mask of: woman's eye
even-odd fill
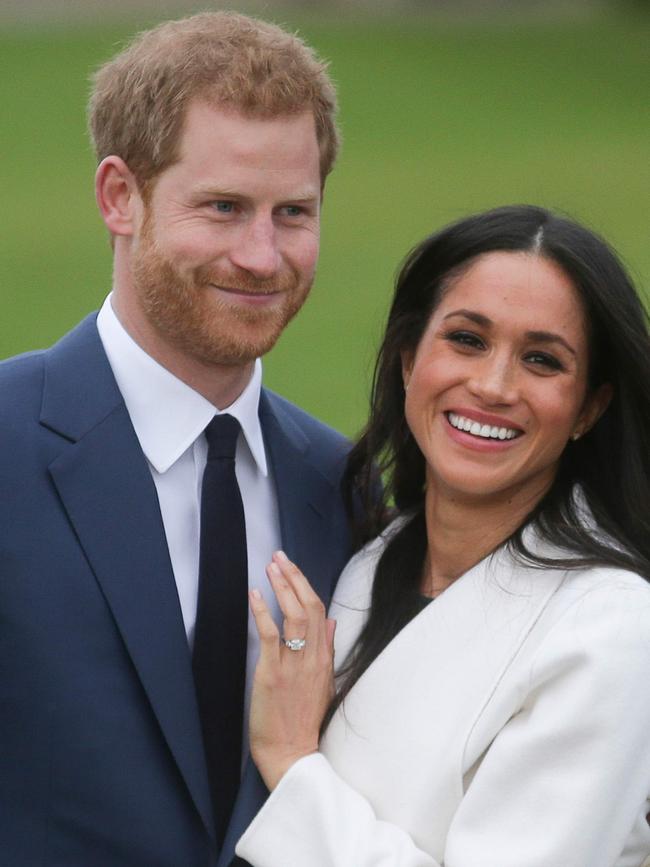
[[[484,346],[483,340],[477,335],[471,332],[463,331],[454,331],[449,333],[445,337],[445,339],[457,345],[475,348],[483,348]]]
[[[551,370],[560,370],[564,369],[563,364],[555,357],[546,353],[540,352],[533,352],[525,355],[525,361],[534,365],[542,367]]]

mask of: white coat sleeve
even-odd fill
[[[638,867],[650,852],[650,834],[642,811],[650,787],[650,594],[637,592],[627,584],[618,596],[611,589],[589,591],[565,612],[542,641],[529,668],[520,711],[502,728],[485,754],[450,824],[443,866],[450,867],[613,867],[630,838],[636,842],[625,867]],[[321,754],[302,759],[291,767],[239,842],[236,852],[255,867],[443,867],[428,854],[420,850],[401,828],[377,818],[369,802],[342,780]]]
[[[372,867],[440,867],[437,861],[417,848],[406,833],[394,825],[377,819],[369,803],[336,774],[324,756],[317,753],[301,759],[289,769],[237,844],[236,853],[255,867]]]

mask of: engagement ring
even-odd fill
[[[284,639],[284,643],[287,648],[292,651],[300,651],[304,649],[306,643],[305,639],[295,638],[293,639]]]

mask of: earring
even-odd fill
[[[575,442],[579,439],[583,432],[579,431],[574,431],[571,435],[571,440]]]

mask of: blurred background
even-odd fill
[[[111,284],[111,251],[93,199],[94,162],[84,128],[89,75],[136,31],[168,18],[207,8],[229,8],[256,14],[299,32],[328,61],[339,88],[344,148],[326,189],[320,268],[310,300],[265,363],[266,383],[348,434],[356,433],[365,416],[372,366],[398,265],[413,244],[443,224],[477,210],[512,202],[538,203],[568,213],[603,234],[619,252],[647,299],[650,285],[650,65],[650,5],[642,0],[564,0],[560,3],[495,0],[366,0],[204,3],[139,0],[0,0],[0,188],[5,212],[0,233],[0,357],[49,344],[102,302]]]

